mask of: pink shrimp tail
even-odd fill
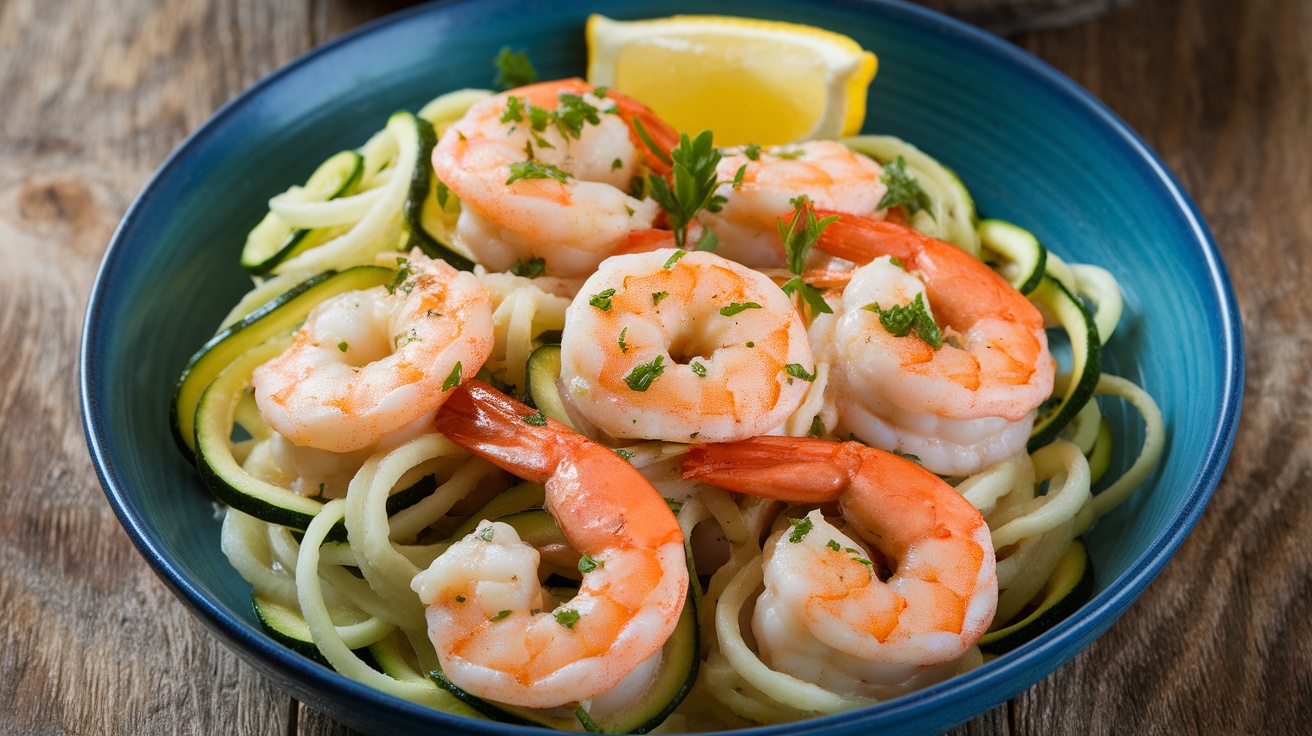
[[[693,447],[683,465],[683,477],[754,496],[791,503],[822,503],[836,500],[851,483],[860,466],[860,457],[844,444],[810,438],[763,436],[740,441],[702,445]]]
[[[471,380],[453,390],[435,419],[435,428],[453,442],[527,480],[544,483],[555,470],[560,458],[559,443],[578,437],[567,428],[478,380]],[[530,422],[546,422],[539,426]]]

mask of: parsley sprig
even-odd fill
[[[907,171],[904,159],[899,155],[894,161],[884,166],[879,178],[888,188],[876,207],[880,209],[897,206],[904,206],[909,214],[913,215],[923,209],[932,214],[931,201],[914,177]]]
[[[508,46],[503,46],[498,53],[493,62],[497,72],[494,83],[499,89],[507,89],[530,85],[537,80],[537,72],[527,55],[524,51],[516,51]]]
[[[676,248],[684,249],[687,239],[688,229],[699,211],[719,212],[727,197],[715,194],[719,181],[716,176],[716,170],[721,158],[721,152],[714,147],[712,131],[704,130],[693,139],[681,132],[679,145],[669,152],[668,157],[673,168],[672,185],[659,175],[649,173],[647,181],[647,192],[667,213],[675,238]],[[714,236],[706,235],[697,246],[699,250],[713,250],[715,243]],[[661,153],[648,137],[643,139],[654,152]]]
[[[540,179],[554,179],[561,182],[565,181],[570,177],[569,173],[563,171],[554,165],[541,163],[536,161],[529,160],[510,163],[511,176],[506,181],[507,185],[519,180]]]
[[[795,206],[793,217],[785,223],[785,218],[779,218],[777,225],[784,247],[789,270],[797,275],[785,283],[781,288],[788,295],[798,294],[808,306],[813,314],[830,314],[832,310],[818,290],[805,282],[801,277],[807,255],[815,245],[824,229],[838,217],[833,215],[819,220],[808,197],[801,195],[789,201]]]

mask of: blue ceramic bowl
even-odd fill
[[[1200,515],[1223,470],[1237,422],[1243,371],[1240,323],[1225,268],[1195,207],[1163,164],[1121,120],[1071,81],[1008,43],[917,7],[878,1],[731,0],[716,12],[808,23],[847,33],[880,56],[880,70],[871,91],[866,132],[892,133],[913,142],[958,172],[986,215],[1020,223],[1067,260],[1100,264],[1114,272],[1125,290],[1127,316],[1105,353],[1106,369],[1141,383],[1161,404],[1170,437],[1160,467],[1136,496],[1086,535],[1097,574],[1097,592],[1088,604],[1042,637],[969,674],[877,707],[750,733],[923,733],[940,731],[1004,702],[1043,678],[1106,630],[1160,571]],[[353,32],[308,54],[254,86],[216,114],[169,158],[128,212],[109,247],[88,307],[81,366],[85,430],[99,476],[122,523],[152,567],[204,623],[239,654],[291,694],[359,729],[374,732],[534,733],[527,730],[436,713],[372,691],[284,649],[261,632],[249,605],[249,586],[225,563],[213,503],[171,440],[167,415],[172,386],[184,363],[249,285],[237,261],[245,231],[262,215],[267,197],[304,178],[328,153],[359,145],[397,109],[415,109],[441,91],[491,85],[493,55],[504,43],[528,50],[544,78],[581,74],[586,66],[582,24],[589,11],[627,19],[698,11],[701,3],[657,0],[609,0],[573,5],[496,0],[421,6]],[[1115,432],[1134,439],[1142,435],[1137,417],[1112,404],[1108,412]]]

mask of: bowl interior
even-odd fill
[[[1147,486],[1087,535],[1099,588],[1094,600],[1048,635],[972,674],[874,709],[808,722],[800,730],[849,731],[878,725],[900,732],[936,732],[997,704],[1034,683],[1106,629],[1160,569],[1201,512],[1225,462],[1238,410],[1243,359],[1234,300],[1220,258],[1193,206],[1161,164],[1110,112],[1049,68],[1005,43],[918,8],[880,2],[799,3],[792,0],[724,3],[717,12],[808,23],[845,32],[879,56],[880,68],[870,94],[866,131],[902,136],[954,169],[973,193],[982,215],[1009,220],[1029,229],[1065,260],[1103,265],[1117,277],[1125,291],[1126,317],[1105,351],[1105,369],[1140,383],[1160,402],[1169,435],[1166,453]],[[222,110],[175,153],[133,206],[111,245],[92,297],[84,339],[83,386],[88,442],[111,501],[145,556],[208,626],[290,691],[360,728],[381,730],[394,723],[451,729],[455,721],[374,693],[282,650],[261,634],[249,605],[249,587],[227,564],[219,549],[217,509],[169,435],[168,410],[173,385],[183,365],[250,284],[237,263],[245,232],[263,215],[268,197],[303,179],[327,154],[359,145],[397,109],[415,109],[445,90],[491,86],[492,58],[503,44],[528,51],[543,79],[584,73],[583,21],[592,10],[623,19],[699,11],[696,3],[621,0],[563,7],[499,0],[420,7],[328,44],[263,81]],[[1129,464],[1143,430],[1134,411],[1110,402],[1104,407],[1115,434],[1130,439],[1113,457],[1117,468]],[[510,732],[510,727],[467,724],[473,731]]]

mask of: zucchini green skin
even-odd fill
[[[331,665],[314,643],[310,634],[309,628],[304,619],[299,613],[272,601],[261,599],[257,593],[252,593],[252,605],[258,621],[267,633],[278,642],[302,655],[330,668]]]
[[[1074,294],[1058,280],[1050,276],[1044,276],[1038,288],[1029,297],[1046,307],[1057,316],[1070,336],[1073,360],[1073,373],[1079,376],[1073,380],[1056,408],[1041,416],[1034,425],[1026,450],[1032,452],[1052,442],[1093,396],[1101,375],[1101,343],[1093,317]]]
[[[418,152],[404,209],[406,220],[410,235],[406,250],[418,246],[429,258],[440,259],[459,270],[472,271],[475,265],[473,261],[443,244],[426,229],[423,223],[423,211],[426,206],[437,206],[435,195],[436,178],[432,167],[432,152],[437,142],[435,130],[430,122],[415,115],[413,119],[419,140]]]
[[[242,353],[204,389],[195,411],[195,461],[201,480],[215,497],[229,506],[261,520],[303,531],[323,507],[322,503],[249,475],[234,458],[229,440],[235,409],[256,367],[282,352],[291,342],[292,332],[290,328],[271,339]],[[345,538],[343,526],[340,535],[333,533],[328,536],[336,542]]]
[[[1030,295],[1041,283],[1046,270],[1047,250],[1031,233],[1010,223],[991,219],[978,222],[977,229],[982,245],[987,249],[1007,259],[1006,278],[1021,294]]]
[[[1041,592],[1042,598],[1038,606],[1030,615],[1018,622],[1002,629],[985,634],[978,643],[983,654],[996,656],[1012,650],[1034,638],[1066,618],[1092,598],[1095,586],[1095,576],[1084,541],[1076,539],[1058,562],[1052,574]]]
[[[529,403],[547,416],[573,429],[575,428],[564,406],[559,389],[559,380],[561,372],[561,346],[557,344],[546,344],[538,347],[529,356],[526,367],[526,395],[530,399]]]
[[[208,341],[192,356],[177,382],[170,411],[171,428],[180,450],[191,460],[195,457],[195,413],[202,393],[220,372],[246,351],[275,335],[299,325],[315,305],[336,294],[390,283],[394,270],[373,266],[361,266],[339,272],[331,271],[312,277],[265,304],[240,321],[221,331]]]

